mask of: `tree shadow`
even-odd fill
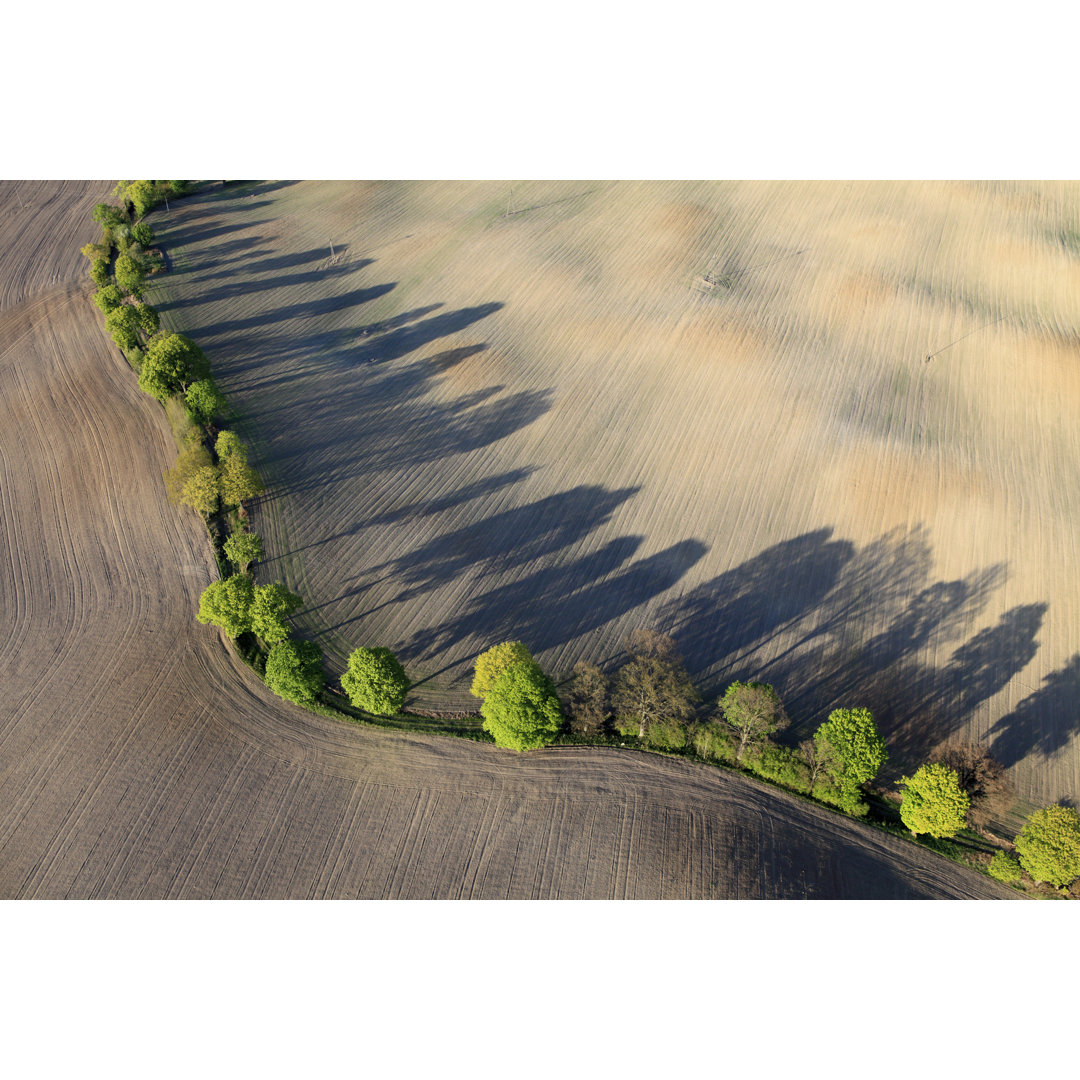
[[[1011,766],[1033,753],[1047,759],[1060,753],[1080,732],[1080,653],[1075,653],[1063,667],[1045,676],[1042,687],[1023,699],[1012,712],[998,720],[988,732],[992,738],[991,753],[1005,765]]]

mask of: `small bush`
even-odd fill
[[[110,279],[108,259],[104,257],[95,257],[91,263],[90,277],[93,282],[101,288],[110,284]]]
[[[1019,881],[1023,875],[1017,860],[1002,850],[993,856],[987,868],[990,875],[1005,884],[1012,884]]]
[[[737,746],[737,741],[732,730],[726,725],[710,721],[698,725],[693,734],[693,748],[700,757],[729,764],[734,763]]]
[[[746,755],[744,762],[753,773],[772,782],[801,793],[810,793],[809,769],[792,749],[767,742],[755,752]]]
[[[143,350],[137,346],[133,348],[124,350],[124,357],[135,372],[139,372],[141,369],[142,361],[145,354]]]
[[[668,750],[678,750],[686,747],[689,735],[686,725],[677,720],[656,720],[648,727],[641,743],[649,748]],[[634,724],[631,734],[636,735],[639,728]]]

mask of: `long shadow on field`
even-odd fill
[[[1013,712],[1001,718],[989,731],[992,738],[991,753],[1006,765],[1012,765],[1034,752],[1046,759],[1062,751],[1080,731],[1080,653],[1076,653],[1061,669],[1044,676],[1042,687],[1020,702]]]
[[[859,550],[851,542],[831,540],[831,530],[822,530],[779,544],[664,607],[657,624],[675,635],[692,672],[707,672],[699,687],[711,698],[736,679],[762,679],[777,685],[793,718],[792,738],[810,734],[833,707],[870,707],[888,741],[894,766],[920,765],[933,745],[954,735],[1035,656],[1046,603],[1013,606],[993,624],[962,640],[1007,578],[1004,565],[992,565],[953,581],[933,580],[933,556],[925,528],[895,529]],[[1032,738],[1032,734],[1078,686],[1080,660],[1047,679],[1047,686],[994,728],[1002,760],[1011,765],[1030,749],[1051,753],[1072,737],[1058,722]],[[955,643],[946,664],[932,664],[928,658]]]

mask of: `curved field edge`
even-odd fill
[[[214,574],[206,540],[194,517],[167,505],[159,476],[174,454],[162,410],[137,390],[130,370],[105,336],[74,259],[67,282],[26,289],[26,301],[5,309],[0,335],[0,440],[5,558],[0,559],[0,598],[15,616],[0,651],[6,689],[0,707],[0,893],[6,897],[538,897],[824,897],[1009,896],[1009,891],[919,849],[731,777],[680,763],[604,750],[551,750],[522,758],[479,744],[368,730],[316,718],[277,699],[192,615],[198,595]]]

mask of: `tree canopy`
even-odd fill
[[[193,382],[210,377],[209,362],[202,351],[194,342],[180,334],[171,333],[160,337],[151,343],[144,358],[139,377],[139,387],[163,403],[177,391],[183,391]]]
[[[244,500],[261,494],[265,487],[254,468],[248,464],[248,450],[233,431],[225,430],[218,435],[215,445],[215,450],[218,456],[221,470],[221,483],[222,495],[227,505],[242,505]]]
[[[126,304],[121,304],[108,312],[105,320],[106,330],[121,350],[128,350],[137,347],[140,343],[138,318],[133,306]]]
[[[954,770],[941,763],[928,763],[917,770],[911,778],[904,777],[897,783],[904,788],[900,809],[901,820],[913,834],[928,834],[936,838],[952,837],[963,827],[971,800],[960,784],[960,778]]]
[[[834,710],[813,736],[829,760],[827,768],[835,778],[846,786],[858,787],[872,779],[887,760],[886,743],[880,735],[870,710],[865,708]]]
[[[217,512],[219,496],[219,476],[217,468],[211,465],[203,465],[193,470],[183,484],[180,492],[179,501],[189,506],[204,516],[209,516]]]
[[[739,764],[747,748],[761,742],[776,731],[786,726],[789,722],[780,698],[772,686],[761,682],[745,682],[737,681],[730,685],[718,703],[719,710],[725,722],[735,729],[739,737],[735,760]]]
[[[123,304],[124,296],[120,289],[115,284],[105,284],[96,291],[93,298],[94,302],[106,316]]]
[[[565,707],[573,730],[582,734],[594,734],[603,730],[609,714],[609,679],[598,666],[580,660],[574,667],[571,683],[566,696]]]
[[[551,742],[559,732],[563,720],[560,705],[553,684],[534,660],[516,662],[504,669],[485,696],[481,708],[483,726],[494,738],[497,745],[520,752],[541,747]]]
[[[291,592],[279,583],[275,582],[254,587],[249,610],[250,630],[265,642],[274,643],[283,640],[289,636],[289,628],[285,619],[301,607],[303,602],[300,596]]]
[[[491,647],[477,657],[474,667],[474,679],[469,691],[474,697],[485,698],[503,671],[513,664],[534,660],[527,646],[519,641],[509,641]]]
[[[1051,806],[1034,812],[1016,837],[1015,844],[1021,865],[1034,880],[1047,882],[1058,887],[1064,887],[1080,875],[1080,813],[1069,807]]]
[[[202,623],[218,626],[234,639],[250,629],[250,611],[254,588],[250,575],[240,574],[212,583],[201,594],[197,619]]]
[[[234,532],[225,541],[223,547],[226,556],[232,564],[238,568],[240,572],[246,572],[251,562],[257,560],[263,555],[262,538],[256,532]]]
[[[353,650],[348,659],[347,669],[341,678],[341,684],[353,706],[377,715],[393,715],[399,711],[406,697],[410,683],[403,668],[390,649],[383,647],[363,647]]]
[[[622,734],[634,734],[648,741],[651,730],[663,745],[670,746],[680,730],[685,733],[683,725],[693,717],[698,696],[670,637],[648,629],[636,629],[626,638],[625,647],[631,658],[615,675],[611,703],[616,716],[616,726]]]
[[[223,414],[227,407],[226,400],[211,377],[197,381],[188,386],[185,395],[186,406],[189,416],[197,423],[207,425],[217,416]]]
[[[140,263],[130,255],[119,255],[116,260],[114,266],[114,275],[117,285],[125,292],[135,296],[140,296],[144,272]]]
[[[309,705],[317,701],[325,682],[325,677],[322,666],[322,652],[314,642],[285,640],[272,645],[267,658],[264,677],[267,685],[278,696],[300,705]]]

